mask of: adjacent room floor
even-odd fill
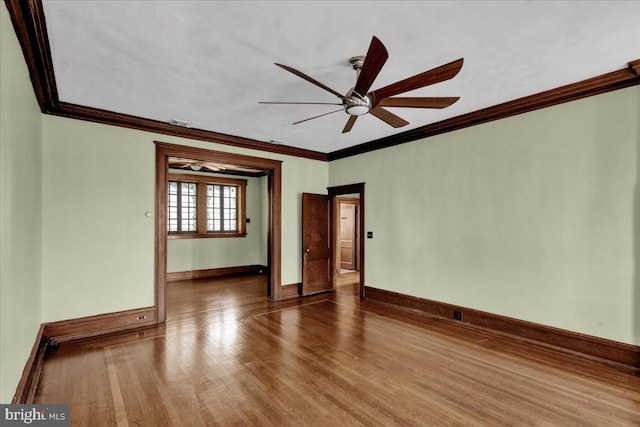
[[[70,403],[71,425],[214,426],[249,425],[272,426],[371,426],[386,425],[425,426],[572,425],[589,426],[640,425],[640,378],[604,365],[519,341],[358,299],[356,284],[342,284],[337,292],[281,302],[266,301],[266,279],[262,276],[243,276],[231,278],[174,282],[167,285],[167,320],[166,325],[63,344],[47,355],[35,403]]]

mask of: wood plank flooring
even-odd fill
[[[357,298],[357,284],[340,286],[338,292],[282,302],[266,301],[266,279],[260,275],[231,278],[174,282],[167,285],[167,323],[161,326],[63,344],[47,356],[35,403],[69,403],[73,426],[247,426],[520,426],[640,426],[640,378],[594,362],[444,321],[416,315]]]

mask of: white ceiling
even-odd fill
[[[59,97],[61,101],[167,122],[173,118],[191,121],[191,127],[264,141],[277,140],[286,145],[324,152],[330,152],[627,67],[629,61],[640,58],[640,1],[214,1],[43,1]],[[337,97],[272,64],[278,62],[297,68],[343,94],[355,84],[355,73],[346,60],[354,55],[364,55],[374,34],[385,44],[390,57],[373,85],[372,90],[463,57],[464,67],[454,79],[414,91],[410,96],[461,96],[457,104],[442,110],[395,108],[391,110],[411,123],[396,130],[371,115],[361,117],[349,134],[340,134],[349,116],[341,112],[293,126],[292,122],[333,110],[333,106],[311,105],[297,106],[259,105],[257,101],[302,101],[337,102]]]

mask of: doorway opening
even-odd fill
[[[170,162],[174,159],[189,160],[195,162],[210,162],[218,165],[220,170],[227,170],[231,173],[244,173],[256,176],[267,176],[267,278],[266,298],[278,301],[281,297],[281,161],[185,146],[156,142],[156,164],[155,267],[155,303],[157,323],[163,323],[166,318],[166,306],[165,302],[167,274],[167,228],[168,224],[167,213],[168,179]]]
[[[359,297],[364,300],[365,294],[364,242],[365,230],[364,232],[365,183],[359,183],[328,188],[328,192],[331,216],[330,220],[332,256],[333,289],[340,283],[351,278],[358,281]]]
[[[340,275],[359,271],[359,249],[358,238],[359,220],[358,216],[360,202],[358,197],[337,197],[335,202],[338,208],[338,221],[336,221],[338,228],[337,232],[338,236],[337,243],[339,247],[337,254],[340,258],[336,261],[340,268]]]
[[[359,232],[359,214],[360,206],[359,194],[336,197],[336,204],[338,211],[336,212],[337,218],[336,225],[338,226],[336,244],[340,247],[337,248],[336,255],[340,258],[336,260],[336,264],[339,269],[337,276],[337,286],[342,287],[348,285],[352,287],[359,284],[359,267],[360,262],[359,253],[360,248],[358,236]]]

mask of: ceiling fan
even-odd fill
[[[451,79],[459,72],[463,64],[463,58],[454,61],[433,69],[369,92],[371,86],[388,58],[388,53],[385,47],[377,37],[373,37],[366,56],[360,56],[352,57],[349,61],[357,74],[357,78],[355,86],[343,95],[302,72],[291,67],[278,63],[274,64],[337,96],[342,101],[338,103],[312,102],[259,102],[263,104],[329,105],[341,105],[340,109],[295,122],[297,124],[344,110],[350,116],[341,133],[349,132],[359,116],[369,113],[393,127],[397,128],[410,124],[405,120],[382,107],[432,108],[441,109],[449,106],[457,101],[460,97],[394,97],[394,96],[433,84]]]
[[[189,159],[170,157],[169,160],[169,167],[172,168],[185,169],[189,169],[195,171],[204,171],[217,172],[227,170],[223,165],[217,163],[204,161],[198,161]]]

